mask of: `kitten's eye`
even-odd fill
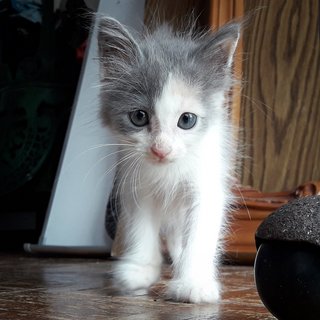
[[[149,123],[149,119],[148,115],[145,111],[141,110],[136,110],[130,113],[129,112],[129,116],[131,121],[135,126],[140,127],[147,125]]]
[[[180,117],[177,124],[179,128],[186,130],[190,129],[194,127],[197,121],[197,117],[196,115],[192,113],[186,112],[187,113],[183,113]]]

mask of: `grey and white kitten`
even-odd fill
[[[192,30],[175,34],[169,26],[164,25],[140,38],[134,37],[124,26],[114,19],[107,17],[101,20],[98,38],[101,69],[101,105],[103,119],[113,131],[119,142],[119,158],[116,181],[113,192],[120,205],[120,219],[124,228],[125,250],[115,271],[116,282],[120,288],[133,293],[143,293],[160,278],[162,260],[160,238],[165,236],[173,267],[173,277],[167,289],[168,297],[178,301],[198,303],[210,303],[219,300],[219,284],[217,270],[220,238],[223,234],[226,210],[230,204],[231,196],[229,185],[234,153],[226,97],[233,82],[231,66],[240,31],[239,23],[231,23],[214,32],[196,34]]]

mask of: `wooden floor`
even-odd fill
[[[115,261],[91,259],[63,258],[43,258],[32,257],[22,254],[0,254],[0,320],[23,319],[41,320],[46,319],[86,320],[91,319],[161,319],[165,320],[176,319],[226,319],[231,320],[254,319],[274,319],[263,306],[256,292],[253,280],[253,267],[222,266],[221,276],[223,285],[223,298],[219,304],[215,306],[186,304],[167,301],[163,298],[162,292],[170,273],[169,267],[165,268],[162,281],[152,289],[152,294],[148,296],[121,296],[111,287],[111,268]]]

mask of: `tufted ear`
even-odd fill
[[[237,46],[240,35],[241,28],[241,24],[236,22],[231,22],[221,27],[218,31],[209,33],[200,39],[200,43],[197,49],[196,53],[198,57],[203,60],[207,63],[210,63],[210,61],[216,65],[219,64],[223,69],[231,67],[233,59],[234,54]]]
[[[98,41],[99,55],[101,66],[105,72],[109,69],[113,69],[117,67],[123,67],[133,65],[137,60],[141,54],[139,47],[130,33],[120,22],[115,19],[109,17],[101,18],[99,27],[98,32]]]

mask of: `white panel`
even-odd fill
[[[102,126],[99,116],[99,109],[98,90],[99,78],[97,56],[96,28],[94,28],[87,52],[87,56],[82,73],[66,138],[53,193],[47,213],[44,227],[38,245],[34,246],[34,251],[41,246],[45,246],[57,248],[70,247],[84,248],[89,247],[105,248],[109,252],[112,241],[107,235],[105,229],[105,214],[108,197],[112,188],[114,169],[106,176],[106,172],[114,166],[115,160],[113,156],[106,157],[107,153],[111,153],[115,150],[111,148],[94,148],[100,144],[113,143],[113,138],[110,132]],[[143,26],[144,0],[129,1],[109,0],[100,2],[98,12],[112,16],[129,26],[139,30]],[[32,245],[27,245],[26,250],[32,251]]]

